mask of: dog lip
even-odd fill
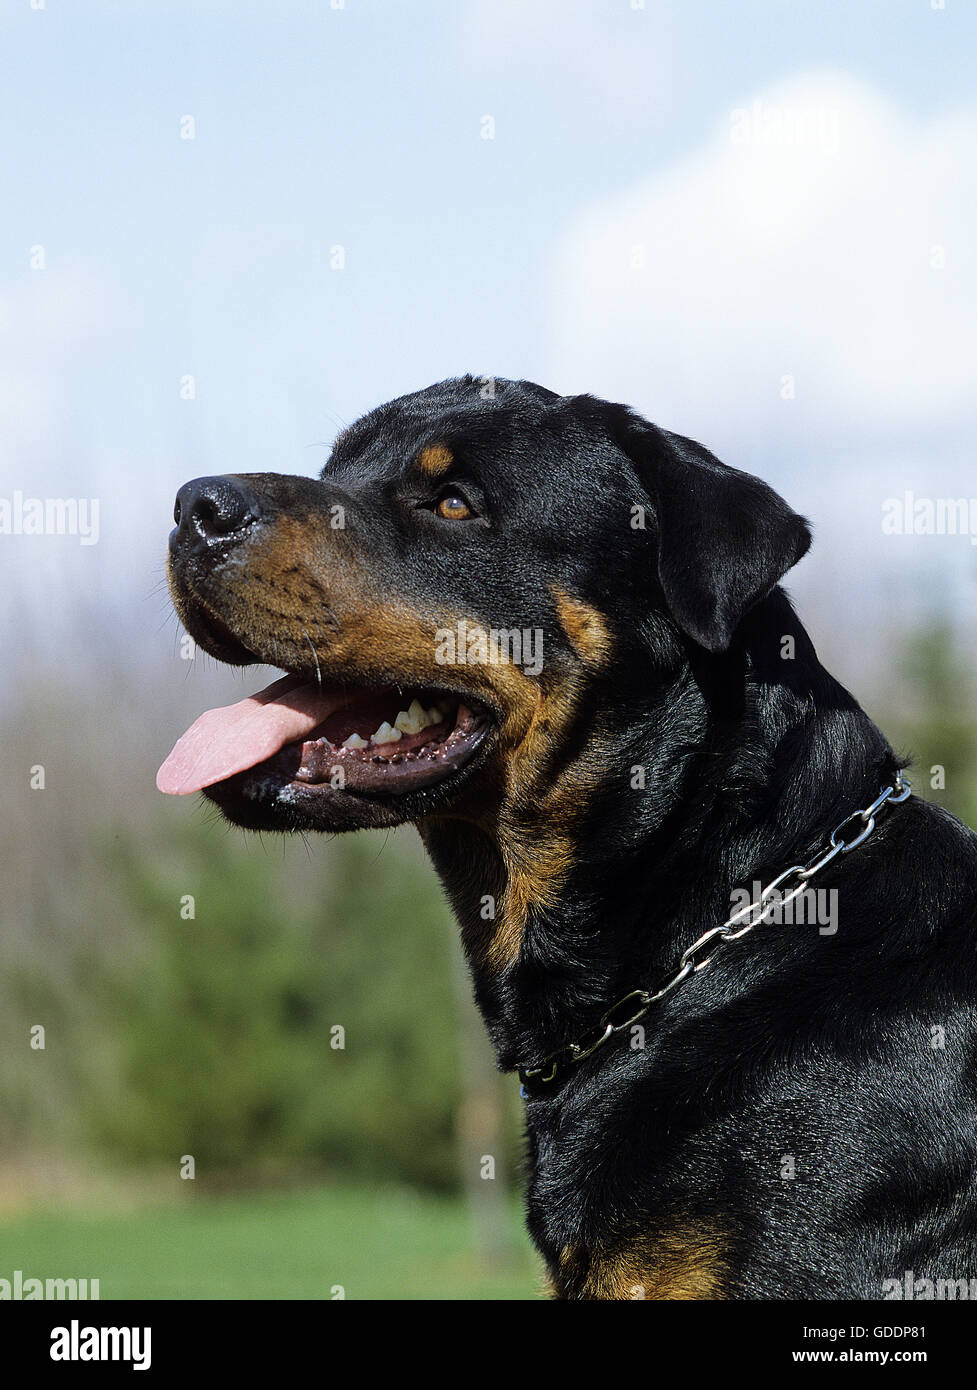
[[[204,601],[187,589],[184,596],[187,629],[197,645],[215,659],[227,664],[245,665],[254,664],[264,664],[261,656],[248,647],[221,617]]]

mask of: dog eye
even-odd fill
[[[466,500],[456,493],[448,493],[440,498],[434,509],[437,515],[448,520],[466,520],[474,515]]]

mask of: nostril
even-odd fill
[[[174,520],[182,535],[193,534],[205,541],[227,537],[242,530],[256,518],[257,514],[251,494],[235,478],[214,476],[198,479],[186,484],[177,495],[174,511]]]
[[[192,507],[192,520],[200,534],[206,536],[225,536],[239,529],[251,516],[250,499],[235,485],[220,478],[201,491]]]
[[[223,499],[219,500],[206,496],[199,499],[193,510],[193,517],[198,529],[207,534],[224,535],[237,528],[241,520],[241,509],[234,505],[228,505]]]

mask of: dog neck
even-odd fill
[[[577,741],[575,757],[560,775],[579,795],[536,804],[517,813],[503,807],[481,824],[448,818],[425,821],[420,832],[459,921],[479,1004],[503,1069],[546,1054],[589,1028],[606,1007],[633,988],[655,986],[702,931],[728,917],[733,890],[773,876],[820,847],[828,831],[859,805],[868,804],[897,766],[891,747],[862,709],[818,662],[812,643],[779,588],[749,614],[731,651],[716,656],[691,648],[664,679],[659,654],[624,687],[614,684],[614,715],[594,720],[594,737]]]

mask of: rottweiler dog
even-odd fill
[[[199,478],[179,490],[169,553],[170,588],[182,623],[203,649],[228,664],[267,663],[287,674],[251,699],[201,716],[160,769],[163,792],[203,792],[236,825],[272,831],[337,831],[415,823],[454,908],[499,1068],[521,1072],[528,1141],[528,1221],[556,1296],[571,1299],[875,1299],[901,1296],[908,1280],[977,1281],[977,1071],[977,835],[943,810],[910,794],[900,759],[865,712],[823,667],[779,582],[810,546],[810,527],[766,484],[617,404],[523,382],[466,377],[435,385],[377,408],[341,433],[319,479],[269,473]]]

